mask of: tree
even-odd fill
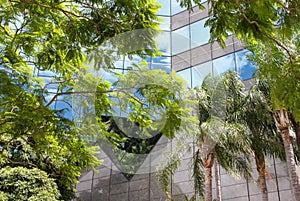
[[[130,39],[133,46],[147,47],[131,53],[145,53],[152,54],[154,45],[152,35],[158,24],[158,19],[155,14],[159,7],[157,3],[153,1],[134,0],[130,1],[117,0],[113,1],[94,0],[69,2],[63,1],[48,2],[36,0],[27,1],[23,0],[12,1],[8,0],[2,0],[0,9],[1,23],[0,35],[1,53],[1,65],[16,71],[30,73],[33,66],[41,70],[50,70],[64,77],[69,78],[78,70],[85,58],[87,53],[91,53],[97,49],[102,45],[104,41],[125,32],[137,29],[145,29],[150,28],[154,31],[149,31],[145,34],[135,35],[130,38],[123,39],[123,43],[119,39],[113,46],[118,47],[118,53],[124,52],[128,46],[124,47],[124,40]],[[103,55],[97,60],[106,61],[107,66],[111,66],[108,55]],[[143,40],[132,40],[140,37]],[[143,45],[139,42],[143,41]]]
[[[215,175],[216,191],[216,201],[222,201],[222,193],[221,182],[220,167],[217,161],[215,161],[214,167],[215,171]]]
[[[184,80],[173,72],[168,73],[162,70],[149,70],[147,63],[143,62],[133,66],[132,70],[124,75],[120,75],[119,79],[111,85],[113,89],[110,93],[104,94],[100,93],[96,95],[96,113],[99,126],[103,127],[107,130],[98,141],[109,141],[122,167],[122,171],[128,176],[132,176],[142,163],[161,136],[163,135],[172,140],[179,130],[183,133],[190,132],[198,123],[197,118],[190,116],[191,109],[190,106],[193,101],[189,100],[189,91],[185,86]],[[104,111],[103,103],[105,103],[108,96],[112,99],[108,106],[109,110]],[[104,134],[106,139],[102,139]]]
[[[268,96],[266,96],[268,88],[266,86],[263,81],[259,81],[254,85],[252,86],[248,94],[245,98],[245,102],[242,108],[244,108],[244,113],[243,118],[250,131],[251,149],[253,150],[255,162],[259,177],[260,187],[262,194],[262,201],[268,201],[268,191],[266,181],[266,176],[267,170],[265,162],[265,155],[273,156],[282,160],[285,160],[285,154],[282,140],[277,128],[273,117],[272,106]]]
[[[299,189],[300,191],[299,176],[296,171],[295,157],[293,148],[291,142],[291,137],[289,131],[290,125],[289,113],[291,113],[296,123],[299,122],[299,97],[299,37],[299,25],[298,23],[300,10],[299,1],[279,1],[275,0],[259,1],[216,1],[210,0],[211,8],[210,12],[211,16],[206,25],[211,27],[211,41],[217,40],[224,48],[224,41],[229,34],[233,34],[244,41],[247,46],[254,54],[254,60],[258,68],[258,75],[261,79],[265,79],[270,85],[270,95],[274,111],[273,115],[277,126],[282,134],[282,138],[284,143],[289,173],[292,186],[293,194],[296,200],[300,200]],[[297,129],[297,124],[294,124],[294,128]],[[299,138],[299,133],[296,137]]]
[[[212,168],[216,160],[227,172],[238,176],[241,172],[245,178],[250,177],[251,174],[249,157],[251,152],[251,142],[247,135],[246,127],[241,123],[238,120],[244,95],[242,91],[242,84],[235,72],[228,72],[220,77],[214,78],[206,78],[197,93],[199,107],[198,116],[200,122],[199,127],[200,131],[200,135],[195,137],[198,145],[198,150],[194,159],[194,173],[196,188],[196,190],[201,191],[198,187],[201,186],[201,172],[204,168],[205,176],[205,201],[212,201]]]
[[[78,75],[86,59],[93,60],[97,69],[100,63],[104,63],[110,68],[114,61],[107,52],[96,58],[95,52],[107,39],[122,33],[136,29],[152,28],[142,34],[134,32],[128,35],[132,40],[131,45],[140,47],[142,42],[144,48],[134,49],[130,54],[154,54],[153,36],[158,25],[155,13],[159,6],[156,2],[139,0],[129,1],[118,0],[112,1],[77,1],[73,2],[59,1],[19,0],[15,1],[7,0],[0,0],[0,61],[1,69],[0,108],[1,112],[0,119],[1,126],[0,131],[0,167],[11,166],[22,166],[30,168],[36,167],[47,172],[50,177],[54,178],[60,190],[63,199],[68,200],[72,198],[74,188],[73,184],[77,182],[81,171],[99,164],[98,160],[94,157],[95,147],[89,147],[81,132],[70,119],[63,117],[66,109],[58,110],[50,109],[56,101],[67,101],[59,97],[74,93],[73,87],[78,79]],[[43,80],[34,77],[34,70],[49,71],[55,75],[50,82],[43,83]],[[117,55],[125,54],[128,47],[124,45],[128,37],[122,40],[111,41],[111,45],[118,48]],[[57,94],[52,94],[48,89],[49,85],[57,85]],[[139,38],[141,40],[135,40],[131,38]]]
[[[48,177],[47,173],[36,168],[30,169],[22,167],[6,167],[0,169],[0,199],[4,201],[13,200],[28,200],[32,201],[36,200],[51,201],[58,201],[60,196],[61,196],[59,192],[58,188],[54,180]]]
[[[0,169],[7,166],[16,167],[21,166],[29,168],[38,168],[48,173],[49,177],[54,178],[64,199],[68,201],[67,192],[71,195],[74,190],[73,184],[77,182],[81,171],[99,164],[99,162],[94,155],[96,151],[95,147],[88,147],[86,142],[82,138],[74,123],[64,117],[62,113],[66,110],[52,110],[41,103],[40,93],[42,89],[35,83],[29,82],[26,77],[4,71],[0,71],[0,95],[1,93],[0,108],[1,112],[0,119],[1,128],[0,129]]]
[[[296,200],[300,198],[299,192],[300,188],[299,174],[297,172],[297,166],[295,160],[295,155],[299,150],[298,146],[297,149],[293,149],[292,138],[289,131],[291,126],[296,132],[296,140],[299,141],[300,134],[299,136],[298,126],[299,122],[297,118],[299,98],[299,81],[297,78],[299,72],[292,73],[293,69],[297,68],[297,64],[292,62],[288,56],[276,45],[266,42],[256,46],[249,45],[250,49],[254,52],[254,56],[251,58],[259,68],[258,71],[260,79],[265,79],[269,86],[269,95],[271,99],[273,108],[273,116],[277,126],[281,133],[282,139],[283,139],[288,167],[288,171],[290,176],[293,193]],[[300,39],[297,33],[292,39],[281,37],[279,37],[293,54],[290,56],[297,58],[295,53],[300,51],[297,43],[291,44]]]

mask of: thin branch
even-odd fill
[[[24,139],[24,141],[32,146],[34,146],[34,144],[33,143],[28,141],[28,140],[21,136],[20,137],[23,141]],[[26,134],[25,132],[24,134]]]
[[[9,146],[7,145],[10,144],[14,139],[15,138],[11,138],[9,141],[5,142],[5,145],[1,148],[0,155],[3,155],[4,150],[7,150],[5,149]],[[5,132],[4,131],[4,133],[5,133]],[[2,134],[2,133],[1,132],[1,134]]]
[[[73,92],[60,92],[55,94],[53,98],[49,101],[45,107],[49,107],[57,98],[59,96],[65,95],[80,94],[103,94],[115,92],[119,92],[129,90],[135,89],[131,87],[129,88],[124,88],[108,90],[103,91],[99,92],[95,91],[83,91],[75,92],[77,91]]]
[[[295,7],[289,8],[288,5],[284,5],[283,3],[278,0],[276,0],[276,4],[277,3],[285,9],[283,10],[285,10],[289,13],[294,10],[298,10],[296,9],[300,8],[300,3],[299,5]]]
[[[2,25],[0,22],[0,28],[2,28],[7,36],[11,38],[12,38],[12,37]]]
[[[14,165],[30,165],[34,167],[37,167],[37,165],[30,162],[22,162],[14,161],[7,157],[5,157],[9,162],[10,163]]]
[[[11,121],[13,119],[10,118],[2,122],[0,122],[0,126],[1,126]]]
[[[72,110],[72,104],[71,106],[70,102],[63,100],[56,100],[56,102],[63,102],[66,103]]]
[[[52,82],[52,81],[46,84],[45,85],[42,90],[42,94],[40,100],[42,106],[43,104],[43,99],[45,92],[46,88],[50,85],[64,83],[69,81],[73,79],[74,78],[70,78],[70,79],[58,81]]]
[[[97,27],[98,27],[98,23],[97,23],[93,20],[88,17],[83,15],[79,15],[73,12],[65,10],[61,8],[55,6],[51,6],[43,4],[34,0],[23,0],[17,1],[11,0],[11,2],[20,3],[29,3],[34,4],[41,7],[50,9],[54,9],[60,11],[67,17],[68,17],[71,22],[73,22],[73,20],[71,16],[75,17],[79,19],[86,19],[88,21],[92,22],[96,27],[96,29],[95,30],[98,35],[100,35],[100,33]]]
[[[292,69],[293,69],[293,57],[288,49],[282,44],[277,40],[276,39],[272,37],[264,31],[262,29],[258,23],[257,21],[251,20],[248,18],[244,11],[239,2],[239,0],[236,0],[236,5],[238,6],[239,10],[242,14],[243,18],[250,24],[254,24],[263,35],[270,40],[274,42],[280,47],[285,50],[288,55]]]

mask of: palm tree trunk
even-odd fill
[[[203,165],[205,169],[205,201],[212,201],[212,167],[214,163],[214,155],[211,151],[203,161]]]
[[[218,164],[217,159],[215,162],[215,179],[216,187],[217,201],[222,201],[222,195],[221,184],[220,169],[219,165]]]
[[[290,128],[290,119],[289,119],[287,111],[283,110],[276,110],[274,114],[274,118],[277,125],[281,133],[284,144],[285,151],[286,155],[287,165],[293,193],[294,198],[296,201],[300,201],[300,185],[299,176],[297,172],[297,166],[295,162],[294,153],[290,137],[289,126]]]
[[[209,168],[205,168],[205,201],[212,201],[212,169],[211,167]]]
[[[268,192],[267,187],[265,174],[266,170],[265,165],[265,158],[263,153],[261,152],[256,152],[255,150],[255,158],[257,170],[259,175],[260,187],[262,195],[262,201],[268,201]]]
[[[293,115],[291,115],[291,121],[293,125],[294,130],[296,135],[296,141],[298,149],[299,152],[300,150],[300,122],[296,122],[296,121]]]
[[[298,150],[299,152],[300,150],[300,122],[295,122],[294,128],[295,128],[296,139]]]

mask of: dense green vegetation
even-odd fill
[[[139,164],[130,154],[147,153],[154,147],[145,140],[137,140],[116,129],[115,122],[106,116],[112,116],[116,105],[128,115],[128,124],[134,125],[135,138],[151,138],[153,133],[173,138],[179,135],[184,138],[195,137],[198,146],[193,165],[196,189],[207,201],[211,200],[211,169],[216,161],[228,172],[239,176],[250,177],[250,165],[249,158],[253,155],[260,179],[260,185],[264,201],[268,200],[266,181],[265,155],[274,156],[286,160],[294,198],[300,201],[300,184],[296,161],[300,148],[300,65],[299,61],[300,39],[299,30],[300,2],[296,0],[285,1],[281,0],[247,1],[207,0],[211,5],[209,18],[206,24],[211,29],[211,42],[217,41],[224,47],[224,40],[232,33],[244,42],[253,53],[250,59],[255,63],[258,69],[256,74],[257,82],[248,93],[244,95],[242,83],[234,73],[228,73],[216,78],[207,78],[201,87],[195,91],[193,99],[181,79],[172,72],[169,76],[166,72],[146,70],[146,64],[141,63],[134,67],[132,72],[118,76],[118,81],[112,85],[98,77],[80,76],[87,73],[85,63],[92,62],[95,71],[104,66],[112,69],[115,59],[120,55],[156,55],[154,39],[157,29],[159,20],[155,13],[160,7],[155,1],[141,0],[126,1],[122,0],[107,1],[101,0],[52,1],[32,0],[0,0],[0,98],[0,188],[0,199],[11,200],[22,198],[26,200],[35,200],[37,195],[40,200],[71,200],[74,196],[73,184],[77,182],[81,171],[92,168],[100,164],[95,155],[97,147],[93,146],[98,140],[109,140],[114,146],[115,153],[129,153],[122,168],[132,175]],[[97,122],[79,119],[74,122],[64,116],[66,109],[56,110],[52,107],[55,101],[67,101],[59,98],[65,95],[78,94],[73,87],[85,78],[89,80],[85,84],[97,83],[96,96],[91,96],[95,101]],[[161,181],[168,186],[168,178],[179,165],[179,156],[171,156],[175,159],[162,172]],[[50,82],[35,77],[33,69],[50,72],[55,75]],[[188,106],[194,103],[191,99],[197,102],[196,119],[190,115],[192,111]],[[192,0],[182,0],[179,4],[191,10]],[[116,55],[112,56],[112,50],[98,48],[108,41]],[[54,84],[59,88],[55,96],[47,87]],[[28,182],[15,187],[22,177]],[[87,127],[76,127],[78,123],[86,123]],[[109,97],[117,98],[120,102],[113,102]],[[129,32],[140,29],[147,29],[147,31]],[[11,188],[16,188],[14,194],[10,193]],[[122,37],[115,37],[123,33],[128,33]],[[290,131],[295,131],[295,138],[291,135]],[[49,186],[46,193],[43,185]],[[127,42],[134,38],[129,47]],[[14,186],[7,190],[4,186]],[[217,83],[217,88],[211,87]],[[193,0],[197,4],[201,1]],[[134,162],[136,166],[129,166]]]
[[[2,201],[17,200],[22,200],[26,201],[28,200],[32,201],[36,200],[49,201],[55,201],[59,200],[60,193],[54,180],[48,177],[47,173],[36,168],[32,168],[30,169],[19,166],[14,168],[10,167],[0,168],[0,198]]]
[[[299,132],[299,110],[299,105],[300,101],[299,88],[300,84],[299,79],[299,35],[299,28],[300,8],[300,4],[298,0],[285,1],[281,0],[249,1],[238,0],[234,1],[214,1],[212,0],[208,2],[213,6],[210,10],[211,17],[206,23],[211,29],[211,41],[217,40],[220,44],[224,46],[224,40],[232,33],[243,41],[253,53],[252,59],[258,67],[258,78],[269,84],[269,97],[271,104],[272,114],[277,127],[281,133],[285,149],[288,170],[291,182],[293,194],[295,200],[300,200],[300,179],[295,160],[295,153],[299,152],[299,145],[298,150],[293,149],[290,128],[295,131],[297,140],[299,142],[300,133]]]
[[[154,43],[152,38],[158,25],[155,13],[160,6],[153,1],[144,1],[140,0],[130,1],[117,0],[113,1],[45,1],[35,0],[31,1],[19,0],[15,1],[0,0],[0,63],[1,67],[0,82],[0,126],[0,168],[15,167],[37,168],[46,172],[49,178],[53,178],[57,185],[63,200],[71,200],[74,196],[74,185],[77,181],[81,171],[95,166],[101,163],[94,156],[97,147],[90,146],[81,130],[77,128],[76,124],[64,116],[66,109],[58,110],[53,110],[54,101],[67,101],[60,97],[74,93],[73,87],[77,80],[87,59],[93,60],[96,68],[102,63],[109,67],[113,66],[113,60],[108,59],[110,55],[102,54],[100,58],[92,54],[105,40],[125,32],[137,29],[153,28],[143,34],[132,35],[140,38],[145,48],[136,49],[132,54],[153,54]],[[49,72],[56,75],[50,81],[37,78],[33,75],[37,70]],[[121,39],[110,45],[117,47],[117,54],[124,54],[124,43]],[[58,88],[56,95],[51,94],[49,88],[52,84]],[[131,46],[141,45],[136,43],[132,40]],[[30,182],[28,188],[32,187]]]

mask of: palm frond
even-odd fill
[[[193,170],[194,186],[195,190],[198,194],[199,196],[203,198],[204,197],[205,181],[205,175],[203,173],[203,168],[202,161],[200,155],[199,150],[197,150],[193,157]]]
[[[171,153],[170,155],[169,153],[167,160],[165,161],[169,161],[165,164],[164,163],[164,167],[159,167],[159,169],[157,172],[157,177],[160,184],[162,188],[162,190],[168,194],[171,192],[171,188],[170,184],[171,182],[171,178],[174,174],[175,172],[178,168],[181,162],[179,155],[175,153]]]

